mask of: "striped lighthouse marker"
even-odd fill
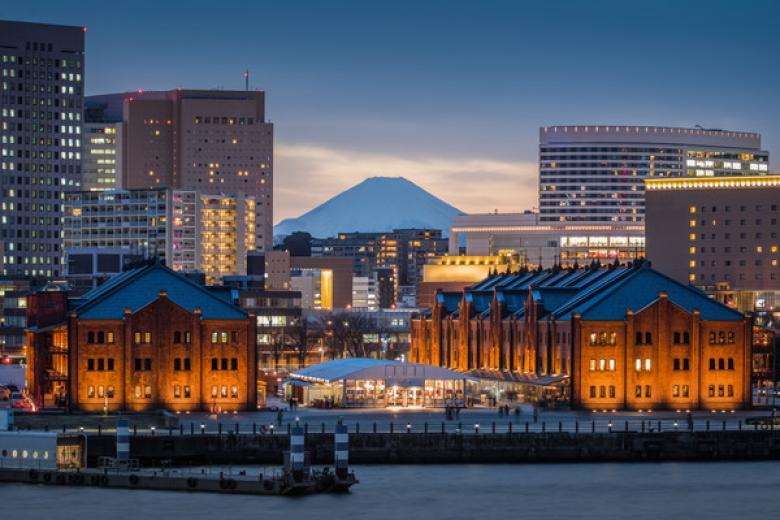
[[[348,448],[349,440],[347,426],[343,424],[337,424],[336,426],[334,439],[335,443],[334,450],[335,459],[334,464],[337,477],[344,479],[348,477]]]
[[[305,444],[304,430],[301,426],[297,425],[291,428],[290,443],[290,466],[293,473],[293,477],[298,481],[302,479],[305,463],[304,443]]]
[[[117,419],[116,434],[116,459],[118,463],[127,463],[130,457],[129,448],[129,428],[128,419],[120,417]]]

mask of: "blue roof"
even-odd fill
[[[625,318],[627,310],[638,312],[657,300],[662,291],[668,295],[668,300],[689,313],[699,309],[702,320],[725,321],[740,321],[745,318],[742,314],[712,299],[696,288],[682,284],[652,269],[642,268],[631,272],[630,276],[624,277],[614,284],[607,284],[576,306],[568,310],[561,318],[567,318],[574,313],[579,313],[582,320],[620,320]]]
[[[190,312],[199,307],[203,319],[247,319],[246,313],[200,286],[159,263],[125,272],[114,277],[101,286],[84,295],[75,310],[80,319],[122,319],[125,308],[129,308],[133,313],[158,299],[161,291],[165,291],[169,300]]]

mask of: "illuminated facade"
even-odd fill
[[[495,274],[459,293],[438,293],[432,308],[419,314],[413,321],[410,361],[454,368],[488,381],[513,381],[510,390],[518,396],[533,396],[535,387],[557,387],[557,394],[549,397],[570,402],[574,408],[597,409],[733,409],[751,406],[750,380],[752,323],[744,315],[708,298],[704,293],[675,281],[639,262],[633,267],[616,266],[581,269],[522,270],[511,274]]]
[[[2,261],[0,266],[3,275],[15,275],[57,277],[62,274],[62,199],[64,193],[79,189],[81,179],[85,32],[83,27],[4,21],[0,21],[0,72],[2,88],[0,92],[0,181],[2,192],[0,204],[0,237]]]
[[[780,228],[780,176],[744,176],[739,178],[675,179],[647,180],[647,229],[648,257],[660,268],[679,281],[692,284],[717,297],[720,301],[744,311],[753,311],[770,314],[775,327],[780,317]]]
[[[64,245],[66,252],[90,249],[112,248],[125,250],[130,254],[146,258],[159,258],[176,271],[185,272],[204,271],[208,283],[215,283],[224,275],[246,274],[247,253],[255,248],[255,198],[248,196],[208,195],[192,190],[138,189],[71,193],[66,200],[64,222]]]
[[[83,173],[82,190],[94,191],[113,190],[120,188],[121,170],[121,145],[121,137],[122,127],[121,123],[92,123],[86,122],[84,126],[84,146],[82,168]]]
[[[40,408],[57,407],[91,412],[124,410],[139,411],[163,409],[174,411],[232,411],[256,409],[257,398],[256,331],[255,316],[244,312],[160,264],[156,264],[122,273],[69,306],[65,293],[38,293],[31,296],[28,308],[28,335],[30,346],[28,361],[28,385],[30,394]]]
[[[553,126],[539,128],[539,204],[541,222],[590,223],[642,223],[645,215],[644,179],[656,177],[701,177],[755,175],[768,174],[769,153],[761,150],[761,134],[719,130],[637,126]]]
[[[514,256],[521,265],[550,267],[556,264],[567,266],[576,263],[583,265],[595,260],[606,262],[618,260],[623,262],[644,256],[645,245],[644,226],[640,223],[609,222],[598,224],[552,223],[544,222],[541,214],[530,212],[511,214],[482,214],[462,215],[455,218],[449,236],[449,251],[452,256],[458,255],[461,250],[461,243],[465,241],[465,254],[471,256]]]
[[[122,146],[122,187],[128,189],[170,188],[195,190],[206,194],[243,193],[255,198],[255,247],[261,251],[270,250],[272,241],[273,183],[273,125],[265,120],[265,93],[261,91],[191,90],[178,89],[169,91],[120,93],[88,97],[89,103],[105,105],[107,113],[115,117],[120,114],[124,131]]]

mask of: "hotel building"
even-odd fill
[[[609,223],[643,223],[645,214],[644,179],[657,177],[698,177],[764,175],[768,172],[769,153],[761,149],[761,135],[756,133],[706,129],[636,126],[551,126],[539,128],[539,196],[540,220],[544,223],[604,224]]]
[[[255,248],[255,198],[240,194],[235,196],[203,194],[194,190],[138,189],[72,193],[66,198],[64,224],[64,247],[69,256],[95,249],[124,249],[131,255],[147,258],[159,258],[175,271],[184,272],[202,271],[205,275],[207,283],[215,283],[225,275],[246,274],[247,253]]]
[[[736,178],[656,179],[646,181],[647,203],[646,229],[648,258],[659,268],[681,283],[690,283],[717,297],[720,301],[740,310],[772,313],[780,311],[780,232],[780,176],[745,176]]]
[[[80,189],[83,129],[84,44],[85,29],[78,27],[6,21],[0,21],[0,144],[0,189],[2,193],[0,204],[0,242],[2,246],[2,274],[56,277],[62,273],[61,220],[63,193]]]
[[[122,145],[123,125],[121,118],[114,120],[107,112],[104,105],[98,105],[86,103],[84,114],[84,132],[82,159],[82,182],[81,189],[87,191],[99,191],[120,189],[122,176]]]
[[[169,91],[121,93],[88,97],[90,105],[105,106],[106,113],[113,117],[120,113],[123,124],[122,149],[122,189],[170,188],[195,190],[208,194],[244,193],[255,199],[255,245],[259,251],[271,250],[272,240],[273,186],[273,125],[265,120],[265,93],[258,91],[187,90],[179,89]]]
[[[410,361],[457,369],[481,380],[482,387],[499,399],[507,395],[522,400],[550,399],[568,402],[576,409],[733,409],[751,406],[751,354],[752,322],[744,315],[712,299],[699,290],[676,281],[649,267],[647,263],[637,262],[632,266],[591,267],[584,269],[521,270],[513,273],[495,274],[460,292],[438,293],[432,308],[417,315],[412,324]]]
[[[63,407],[67,409],[93,412],[122,410],[139,411],[162,409],[174,411],[232,411],[257,409],[256,318],[157,262],[147,266],[122,273],[79,299],[69,301],[64,292],[44,292],[31,295],[28,301],[28,392],[40,408]]]

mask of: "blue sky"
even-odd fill
[[[253,1],[68,1],[2,0],[0,18],[87,26],[87,91],[91,94],[138,89],[199,88],[243,88],[242,70],[250,68],[252,87],[267,90],[269,118],[276,124],[276,219],[298,214],[367,176],[404,176],[465,211],[518,211],[535,205],[538,126],[556,124],[628,124],[714,127],[762,132],[764,148],[780,155],[780,59],[780,2],[767,1],[478,1]]]

